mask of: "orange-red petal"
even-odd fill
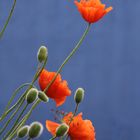
[[[56,134],[56,129],[59,125],[60,124],[47,120],[46,121],[46,127],[51,134],[54,135]]]
[[[52,98],[56,103],[56,106],[60,106],[61,105],[65,102],[66,98],[66,97],[71,95],[71,90],[69,89],[67,81],[63,80],[62,79],[60,74],[59,73],[57,77],[51,86],[49,88],[46,93],[48,97]],[[41,73],[39,79],[39,83],[41,90],[44,90],[54,77],[57,74],[54,72],[50,72],[44,69]]]
[[[92,23],[96,22],[102,18],[102,17],[113,9],[114,8],[110,7],[106,9],[105,10],[105,5],[100,2],[102,1],[98,0],[81,0],[79,3],[77,0],[74,2],[78,9],[78,10],[84,19],[86,21],[90,23]]]
[[[79,114],[73,118],[72,123],[71,121],[70,127],[68,133],[69,136],[71,140],[95,140],[95,131],[91,121],[89,120],[83,120],[82,117],[82,113]],[[46,121],[46,126],[49,132],[51,132],[51,134],[55,135],[56,131],[56,128],[60,125],[58,124],[50,121]],[[73,114],[72,113],[71,111],[69,114],[68,112],[68,114],[64,116],[63,121],[68,124],[69,124],[69,122]]]

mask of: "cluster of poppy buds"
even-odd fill
[[[29,126],[30,125],[26,125],[20,128],[17,133],[17,138],[22,138],[29,137],[29,139],[32,139],[39,138],[43,131],[43,125],[39,122],[34,122]]]
[[[38,91],[37,89],[33,88],[31,88],[28,92],[26,96],[27,105],[28,104],[32,104],[30,103],[36,102],[34,101],[38,99],[37,98],[41,100],[43,102],[48,102],[49,100],[49,99],[46,94],[42,91]]]

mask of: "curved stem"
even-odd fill
[[[3,133],[11,121],[15,116],[18,111],[19,111],[20,107],[20,105],[19,105],[17,109],[15,111],[10,117],[3,127],[3,128],[0,129],[0,135]],[[23,99],[22,102],[20,102],[21,105],[22,103],[23,102],[25,101]]]
[[[54,140],[58,137],[55,136],[50,139],[48,140]]]
[[[79,104],[76,104],[76,106],[73,114],[71,118],[70,117],[70,121],[68,125],[70,125],[72,121],[78,110]]]
[[[11,107],[8,111],[8,109],[12,102],[15,97],[20,90],[26,86],[31,86],[31,84],[30,83],[27,83],[23,84],[15,90],[7,105],[5,108],[5,110],[3,114],[0,119],[1,122],[14,108],[15,107]],[[17,105],[18,105],[18,104],[17,103]],[[14,106],[15,106],[15,105],[14,104]]]
[[[14,137],[16,133],[26,122],[32,113],[32,112],[41,101],[38,99],[33,105],[29,111],[19,123],[18,123],[16,127],[12,132],[7,138],[9,140],[10,140]],[[3,138],[3,140],[4,140],[4,139]]]
[[[78,110],[79,103],[78,105],[77,103],[73,114],[71,118],[70,117],[70,122],[68,123],[69,127],[71,123]],[[67,140],[68,140],[68,136],[69,137],[67,134],[66,139]]]
[[[14,129],[22,116],[25,110],[27,109],[28,105],[27,103],[22,110],[20,114],[16,120],[13,126],[12,127],[7,133],[4,137],[4,139],[12,133],[12,129],[13,131]]]
[[[47,92],[48,89],[52,84],[55,80],[58,75],[62,70],[62,69],[64,66],[70,59],[75,53],[78,49],[82,43],[84,39],[89,31],[90,27],[90,25],[89,23],[84,33],[79,41],[75,47],[71,52],[66,58],[57,71],[56,74],[52,80],[45,89],[44,92]]]
[[[0,37],[1,39],[3,35],[5,30],[6,30],[6,28],[13,14],[15,8],[16,2],[16,0],[14,0],[14,2],[11,9],[8,17],[5,23],[3,28],[2,29],[0,33]]]
[[[46,57],[46,60],[45,60],[41,69],[39,68],[36,73],[29,87],[28,88],[19,99],[8,111],[6,111],[0,119],[1,122],[11,111],[12,111],[16,108],[21,101],[26,95],[28,91],[32,88],[34,83],[37,79],[44,68],[47,62],[48,57],[47,59]],[[22,104],[21,105],[22,107]]]
[[[18,101],[11,109],[10,111],[13,110],[17,106],[17,104],[19,104],[23,98],[24,99],[27,93],[30,90],[30,88],[32,88],[32,86],[39,76],[40,74],[44,68],[47,62],[47,57],[46,60],[44,62],[40,70],[40,68],[37,71],[31,83],[31,86],[29,86],[29,88],[25,92],[20,98]],[[19,108],[23,105],[23,103],[20,104]],[[14,112],[17,113],[17,110]],[[9,134],[6,135],[6,138]],[[14,132],[14,131],[11,131]],[[32,111],[31,111],[32,112]],[[29,117],[28,117],[29,118]],[[21,121],[22,122],[22,121]],[[14,126],[15,127],[15,126]],[[14,129],[13,129],[14,130]]]

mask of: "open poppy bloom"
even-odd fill
[[[100,0],[80,0],[80,2],[79,2],[76,0],[75,3],[80,13],[85,20],[89,23],[94,23],[101,19],[102,17],[112,10],[112,7],[106,8],[105,10],[105,4],[102,4]]]
[[[61,105],[65,102],[66,98],[66,97],[71,95],[71,91],[68,86],[67,81],[61,79],[61,75],[59,74],[53,83],[49,88],[47,92],[46,91],[46,95],[52,99],[56,102],[56,106],[60,106]],[[41,73],[39,79],[39,85],[42,91],[44,90],[53,78],[54,77],[56,73],[54,72],[48,72],[48,71],[44,69]]]
[[[82,117],[82,113],[79,114],[73,118],[72,122],[71,123],[69,128],[68,135],[69,136],[71,140],[95,140],[95,131],[91,121],[89,120],[83,120]],[[46,127],[51,134],[54,135],[55,135],[56,131],[57,128],[60,124],[47,120],[46,123]],[[70,113],[65,116],[64,115],[63,121],[67,124],[69,124],[69,122],[72,116],[72,115],[71,111]]]

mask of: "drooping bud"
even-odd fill
[[[29,136],[31,139],[36,138],[37,138],[42,134],[43,130],[43,125],[39,122],[33,122],[30,126],[29,132]]]
[[[27,136],[29,131],[29,127],[30,126],[26,125],[22,127],[18,130],[17,135],[18,138],[22,138]]]
[[[81,101],[82,103],[82,101],[84,98],[84,89],[82,88],[78,88],[75,93],[74,98],[75,101],[78,105]]]
[[[69,127],[66,123],[62,123],[56,130],[56,137],[58,137],[65,136],[67,133],[69,129]]]
[[[28,104],[29,104],[33,103],[36,99],[38,94],[38,90],[34,88],[31,88],[28,92],[26,96],[26,100]]]
[[[38,51],[37,56],[38,60],[40,63],[44,61],[47,57],[48,55],[48,51],[46,47],[45,46],[41,46]]]
[[[38,97],[41,101],[46,102],[50,101],[49,100],[49,99],[45,93],[41,91],[38,92]]]

